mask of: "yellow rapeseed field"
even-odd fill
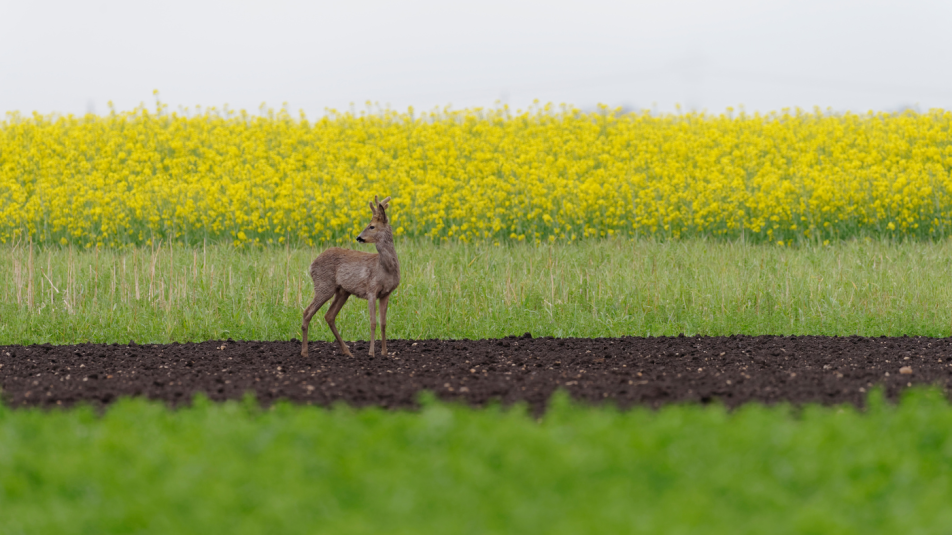
[[[392,221],[397,234],[444,240],[576,240],[591,236],[653,235],[669,239],[690,236],[736,236],[782,244],[790,240],[824,240],[861,235],[943,237],[952,232],[952,112],[840,114],[794,110],[764,115],[739,113],[658,115],[601,109],[589,112],[548,105],[517,113],[507,108],[395,112],[333,113],[313,122],[281,110],[252,114],[212,108],[172,112],[160,103],[154,108],[79,117],[8,114],[0,126],[0,243],[29,238],[38,243],[114,246],[173,238],[179,241],[227,240],[237,245],[349,241],[369,219],[368,198],[392,195]]]

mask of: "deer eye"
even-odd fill
[[[376,228],[373,226],[368,227],[371,229],[372,229]]]

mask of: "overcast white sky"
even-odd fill
[[[47,1],[0,0],[0,112],[18,110],[22,112],[105,113],[110,99],[120,111],[153,101],[153,88],[170,106],[228,106],[256,111],[262,102],[319,117],[326,108],[345,109],[369,100],[394,109],[485,106],[501,101],[522,109],[534,99],[590,107],[598,103],[670,111],[677,105],[719,113],[731,105],[764,112],[793,106],[861,110],[952,108],[952,1],[903,2],[807,0],[764,2],[738,0],[583,1],[360,1],[311,2],[299,1]]]

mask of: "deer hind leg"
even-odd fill
[[[325,315],[325,319],[339,344],[341,352],[346,356],[353,357],[347,346],[342,339],[336,327],[335,321],[336,317],[351,294],[342,289],[338,289],[334,299]]]
[[[303,315],[302,330],[302,357],[308,357],[308,330],[309,324],[312,318],[316,313],[324,304],[328,300],[334,295],[333,288],[321,287],[315,289],[315,296],[313,300],[305,310]]]
[[[372,294],[368,296],[368,303],[370,323],[370,341],[369,356],[373,359],[374,353],[374,346],[376,322],[376,296]]]
[[[380,311],[381,342],[381,352],[383,356],[387,356],[386,331],[386,319],[389,296],[388,295],[381,298],[379,303]]]

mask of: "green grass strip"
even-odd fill
[[[420,413],[281,405],[262,411],[253,402],[214,404],[199,398],[192,408],[174,411],[140,400],[121,401],[99,416],[88,409],[53,411],[0,409],[0,533],[46,534],[117,533],[235,534],[482,533],[726,533],[943,533],[952,523],[952,409],[938,391],[917,390],[894,407],[875,392],[865,413],[855,409],[748,405],[730,413],[720,407],[672,406],[656,412],[640,408],[624,412],[573,405],[561,394],[538,423],[523,410],[476,410],[426,401]]]
[[[488,338],[525,333],[562,337],[763,334],[950,336],[952,321],[952,240],[933,242],[846,241],[826,246],[783,247],[705,240],[667,241],[617,239],[584,241],[576,244],[442,245],[406,239],[397,244],[402,266],[402,284],[391,300],[387,331],[391,338]],[[191,248],[167,245],[161,248],[86,250],[0,246],[0,344],[103,342],[159,342],[225,339],[287,340],[300,335],[301,312],[312,297],[311,282],[304,271],[321,249],[266,248],[242,252],[226,245]],[[345,340],[369,338],[366,302],[354,299],[346,305],[337,321]],[[319,313],[310,332],[311,340],[333,339]]]

